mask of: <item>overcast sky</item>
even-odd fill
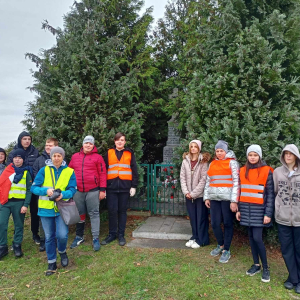
[[[24,1],[16,0],[4,1],[6,0],[0,0],[0,107],[0,147],[5,147],[11,142],[17,139],[20,132],[24,129],[20,122],[22,121],[26,112],[26,102],[34,100],[35,95],[25,88],[33,85],[33,79],[29,70],[34,68],[34,64],[29,60],[24,58],[26,52],[38,54],[40,49],[47,49],[51,47],[55,44],[55,37],[48,32],[41,29],[41,24],[43,20],[48,20],[49,24],[54,27],[63,27],[63,15],[67,13],[74,1],[72,0],[28,0]],[[154,11],[153,16],[157,19],[163,17],[164,11],[164,7],[167,3],[167,0],[145,0],[145,7],[154,6]]]

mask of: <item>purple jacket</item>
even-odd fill
[[[95,145],[92,152],[88,154],[84,154],[82,147],[80,152],[74,154],[71,159],[69,166],[70,168],[74,169],[77,182],[77,189],[81,192],[88,192],[92,190],[98,190],[105,191],[107,185],[106,176],[106,166],[104,161],[102,157],[98,152]]]

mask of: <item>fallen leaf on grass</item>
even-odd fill
[[[25,286],[28,288],[31,286],[28,284]]]

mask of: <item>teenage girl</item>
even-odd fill
[[[188,242],[185,245],[194,249],[209,244],[209,238],[208,231],[209,225],[208,214],[208,210],[203,201],[203,193],[205,185],[208,167],[208,162],[210,158],[210,153],[201,153],[201,140],[194,140],[189,143],[189,152],[185,152],[183,155],[183,161],[181,166],[180,179],[182,191],[186,198],[186,204],[192,229],[192,236]]]
[[[239,212],[236,213],[236,217],[240,224],[248,227],[248,232],[253,259],[254,263],[246,273],[247,275],[252,276],[262,271],[259,261],[259,257],[262,263],[263,271],[261,279],[264,282],[270,282],[270,272],[268,267],[266,251],[262,238],[263,228],[271,226],[271,218],[273,214],[275,197],[274,191],[273,174],[273,169],[266,164],[262,159],[262,148],[258,145],[251,145],[247,150],[247,161],[245,166],[241,168],[240,172],[241,192],[239,206]]]
[[[274,176],[274,182],[276,198],[275,199],[275,219],[277,223],[279,239],[281,244],[281,250],[289,275],[284,284],[285,288],[290,289],[295,288],[296,293],[300,294],[300,156],[298,148],[293,144],[289,144],[283,149],[280,160],[282,166],[275,169],[273,176]]]
[[[212,162],[209,167],[204,193],[204,198],[205,204],[210,210],[212,228],[218,243],[217,247],[209,253],[213,256],[217,256],[222,253],[219,262],[223,263],[227,263],[231,256],[230,251],[230,247],[233,235],[233,216],[232,212],[236,212],[238,209],[238,202],[240,189],[239,178],[239,165],[236,159],[234,152],[228,149],[228,143],[222,140],[219,140],[215,147],[215,158]],[[224,235],[221,227],[222,219],[224,226]]]

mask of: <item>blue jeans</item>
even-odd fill
[[[41,217],[41,219],[43,227],[45,234],[45,244],[48,261],[48,263],[52,263],[56,262],[56,240],[54,239],[57,239],[57,244],[58,252],[61,253],[65,253],[66,251],[67,244],[68,238],[68,227],[64,222],[61,216],[59,215],[60,216],[52,217]]]

